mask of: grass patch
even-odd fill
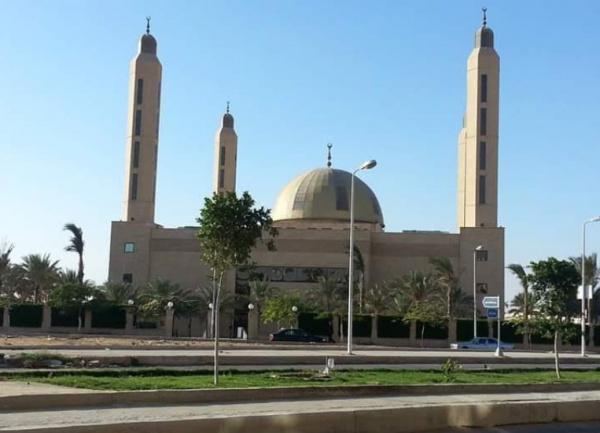
[[[441,384],[448,382],[441,371],[378,370],[356,370],[336,371],[331,378],[325,378],[313,372],[289,371],[250,372],[228,371],[220,376],[220,388],[275,387],[322,386]],[[168,389],[195,389],[214,388],[212,381],[212,372],[204,371],[186,371],[176,372],[160,370],[133,372],[108,372],[70,373],[65,371],[35,374],[31,373],[7,374],[0,376],[0,380],[14,380],[36,382],[80,388],[100,390],[145,390]],[[600,371],[563,371],[563,379],[558,382],[553,371],[512,370],[508,371],[457,371],[452,379],[454,384],[524,384],[594,382],[600,384]]]

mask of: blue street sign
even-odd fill
[[[487,318],[492,319],[496,319],[498,316],[498,309],[493,308],[489,308],[488,310],[487,308]]]

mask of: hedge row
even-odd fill
[[[41,328],[43,320],[43,306],[36,304],[19,304],[10,306],[10,327],[18,327]],[[126,325],[126,308],[115,306],[106,306],[99,308],[92,313],[92,328],[101,328],[124,329]],[[79,311],[75,310],[69,310],[51,309],[51,326],[56,327],[76,327],[80,324],[78,319]],[[81,315],[81,324],[84,324],[84,313],[82,310]],[[0,324],[2,323],[3,309],[0,309]]]

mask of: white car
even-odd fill
[[[453,343],[450,346],[451,349],[459,349],[482,350],[496,350],[498,346],[498,340],[494,338],[487,338],[479,337],[468,341]],[[514,347],[514,345],[508,343],[500,342],[501,350],[512,350]]]

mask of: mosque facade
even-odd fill
[[[386,232],[382,208],[373,190],[359,178],[355,177],[355,244],[363,260],[363,283],[365,287],[400,277],[414,270],[431,271],[430,258],[449,257],[464,289],[469,295],[476,291],[478,306],[483,296],[499,296],[504,306],[504,228],[498,225],[499,56],[494,48],[494,35],[484,18],[483,25],[476,30],[474,47],[467,60],[467,101],[458,141],[457,232],[452,233],[437,231],[416,231]],[[157,42],[149,28],[140,40],[138,53],[131,63],[126,154],[125,193],[121,220],[112,222],[109,270],[109,281],[129,283],[140,286],[157,279],[166,279],[188,290],[207,284],[210,271],[200,260],[200,248],[194,227],[165,228],[154,220],[159,132],[162,66],[157,56]],[[328,275],[343,285],[347,281],[349,233],[351,173],[328,165],[307,171],[294,178],[281,190],[272,207],[272,216],[279,233],[276,239],[276,252],[258,245],[251,258],[256,264],[256,271],[278,288],[301,293],[316,284],[315,275]],[[215,136],[213,190],[216,194],[235,190],[238,139],[229,105]],[[222,313],[221,334],[232,337],[235,329],[248,326],[248,310],[232,308]],[[230,293],[238,292],[247,286],[248,276],[239,270],[227,273],[224,290]],[[179,335],[201,335],[203,324],[199,323]]]

